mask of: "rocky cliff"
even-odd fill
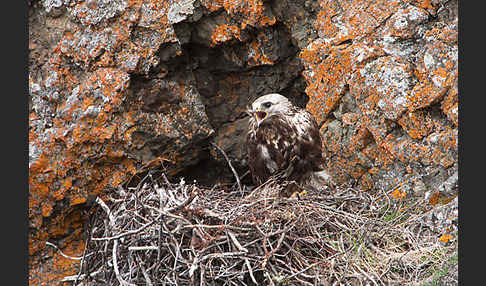
[[[327,166],[337,184],[355,186],[365,191],[391,192],[397,196],[427,196],[432,204],[449,200],[457,194],[458,88],[457,0],[357,1],[221,0],[33,0],[29,2],[29,264],[31,285],[39,285],[77,272],[75,261],[64,258],[54,249],[46,246],[46,240],[55,243],[68,255],[81,256],[84,248],[83,229],[92,198],[118,186],[141,170],[162,168],[174,177],[183,177],[206,184],[232,180],[224,158],[210,143],[217,143],[228,155],[241,175],[247,171],[244,146],[246,119],[241,116],[249,102],[266,93],[279,92],[312,113],[320,124]]]

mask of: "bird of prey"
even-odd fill
[[[296,107],[285,96],[275,93],[258,97],[246,111],[250,116],[247,137],[247,147],[249,168],[254,182],[259,186],[273,176],[288,181],[293,181],[303,188],[310,187],[317,188],[329,181],[330,177],[324,169],[324,161],[322,153],[321,139],[318,126],[313,116],[304,109]]]

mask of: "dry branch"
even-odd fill
[[[242,192],[242,188],[241,184],[240,179],[229,158],[222,148],[217,145],[218,144],[212,143],[212,145],[218,149],[221,152],[228,163],[229,166],[234,175],[237,182],[239,192]]]

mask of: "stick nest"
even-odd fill
[[[170,183],[163,173],[157,177],[148,174],[135,187],[115,189],[103,199],[97,198],[90,220],[85,251],[80,263],[80,273],[64,279],[75,285],[387,285],[391,284],[412,285],[430,275],[457,247],[457,242],[441,243],[434,232],[430,231],[421,218],[425,215],[423,200],[412,203],[395,199],[386,193],[374,194],[353,189],[328,188],[293,198],[278,197],[281,186],[273,181],[250,191],[245,187],[223,186],[207,189],[183,182]]]

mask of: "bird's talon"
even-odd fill
[[[298,191],[294,191],[290,197],[291,198],[297,198],[299,199],[307,194],[307,190],[304,190],[300,192]]]

